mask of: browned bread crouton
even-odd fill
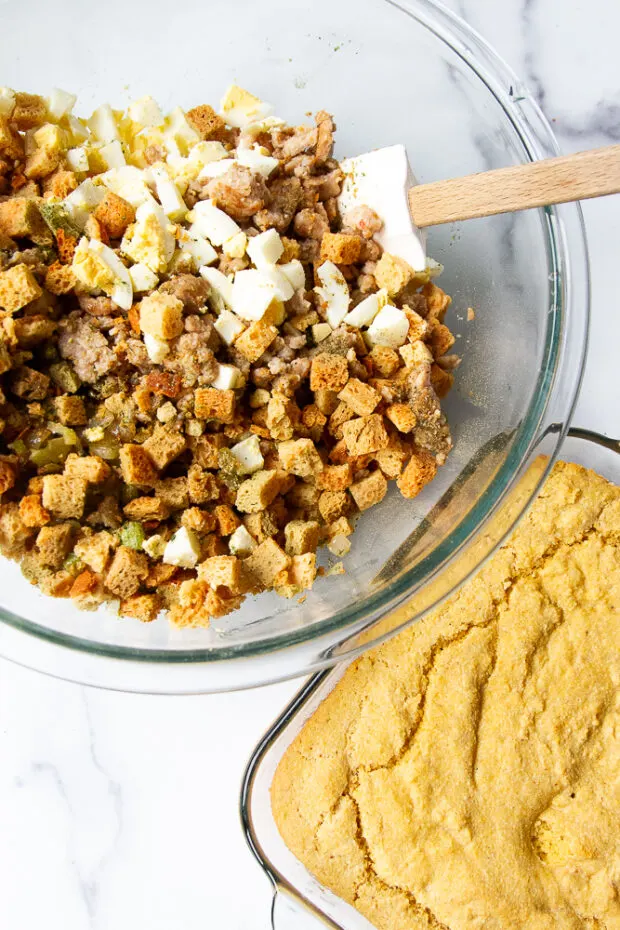
[[[11,162],[22,159],[24,155],[24,145],[23,140],[15,129],[4,115],[0,115],[0,154],[5,159]]]
[[[158,475],[152,460],[147,452],[138,444],[124,444],[120,450],[120,464],[123,480],[129,484],[152,486],[157,481]]]
[[[362,241],[360,237],[351,234],[326,232],[321,240],[320,261],[331,261],[337,264],[343,264],[347,265],[357,263],[360,259]]]
[[[158,425],[151,436],[143,443],[143,448],[151,458],[158,470],[162,471],[175,459],[182,454],[186,447],[186,441],[183,435],[176,430],[162,425]]]
[[[348,379],[348,364],[345,357],[325,353],[321,353],[313,358],[310,377],[310,387],[311,391],[326,390],[338,392],[343,389]]]
[[[162,608],[162,601],[158,594],[148,594],[134,595],[122,601],[120,607],[119,613],[123,616],[131,617],[139,620],[143,622],[153,622]]]
[[[82,478],[64,475],[53,474],[44,476],[43,481],[42,505],[55,516],[62,519],[81,518],[84,510],[88,482]]]
[[[187,479],[189,498],[193,504],[200,504],[219,499],[220,494],[220,490],[214,476],[210,474],[198,465],[194,464],[189,467]]]
[[[123,599],[127,599],[138,590],[142,581],[146,579],[149,571],[147,557],[144,553],[138,552],[126,546],[120,546],[116,551],[110,567],[105,578],[105,587],[114,594]]]
[[[246,588],[243,577],[241,561],[236,556],[228,555],[212,556],[198,565],[198,578],[208,583],[211,588],[226,587],[234,594],[243,592]]]
[[[13,501],[0,506],[0,550],[6,557],[14,558],[23,554],[25,546],[33,535],[33,528],[27,526],[20,516],[18,504]]]
[[[429,319],[434,319],[441,323],[445,316],[445,314],[451,303],[451,298],[439,287],[432,282],[428,282],[422,289],[422,293],[426,299]]]
[[[377,263],[374,272],[374,276],[379,288],[385,289],[390,296],[394,296],[404,289],[407,284],[415,278],[415,273],[412,267],[403,259],[398,256],[384,252]]]
[[[217,522],[217,531],[221,537],[231,536],[241,524],[240,520],[228,505],[223,504],[214,507],[214,516]]]
[[[78,184],[77,178],[74,172],[61,168],[59,168],[44,180],[42,185],[44,193],[49,193],[56,199],[61,200],[67,197],[71,192],[77,188]]]
[[[54,406],[61,424],[69,426],[79,426],[87,423],[87,417],[82,398],[74,395],[64,394],[54,398]]]
[[[321,493],[318,502],[319,511],[323,519],[327,523],[331,523],[350,512],[351,508],[351,499],[346,491],[332,491],[326,490]]]
[[[316,487],[322,490],[341,491],[346,490],[350,485],[352,481],[352,468],[349,462],[341,465],[332,465],[326,466],[322,472],[316,477]]]
[[[103,199],[99,204],[93,214],[95,218],[104,228],[110,238],[115,239],[122,238],[128,226],[135,221],[135,209],[128,201],[111,191],[107,191]]]
[[[272,587],[278,575],[291,564],[291,558],[277,543],[273,538],[267,538],[254,549],[244,561],[244,567],[266,587]]]
[[[19,501],[19,513],[22,520],[27,527],[41,527],[50,522],[51,518],[50,512],[42,506],[40,494],[27,494]]]
[[[452,387],[454,382],[454,376],[451,371],[446,371],[437,364],[433,363],[431,369],[430,380],[437,397],[441,399],[447,395]]]
[[[343,424],[343,436],[349,455],[357,456],[378,451],[388,445],[389,439],[382,418],[379,414],[373,414],[351,420]]]
[[[354,413],[360,416],[370,415],[374,410],[381,399],[380,395],[374,388],[367,384],[356,378],[350,378],[345,386],[338,395],[339,399],[347,404],[352,409]]]
[[[161,498],[157,497],[145,497],[136,498],[128,503],[123,509],[124,515],[130,519],[142,522],[151,521],[159,522],[168,518],[170,514],[170,510]]]
[[[200,388],[195,391],[194,400],[196,417],[200,419],[214,419],[224,423],[232,423],[234,419],[235,407],[235,395],[233,390],[221,390],[213,388]]]
[[[381,471],[377,470],[368,476],[352,484],[349,490],[359,510],[363,511],[380,502],[384,497],[387,491],[387,482]]]
[[[35,198],[16,197],[0,203],[0,231],[11,238],[28,238],[37,244],[48,245],[53,242],[53,236],[42,218]]]
[[[320,530],[319,523],[315,521],[290,520],[285,527],[285,549],[287,553],[292,556],[310,552],[315,552],[318,546]]]
[[[430,345],[434,358],[439,358],[448,352],[450,348],[454,345],[455,338],[447,326],[438,322],[432,329],[430,335]]]
[[[258,472],[241,484],[237,492],[236,509],[244,513],[254,513],[266,509],[280,492],[282,486],[280,475],[276,470],[263,470]]]
[[[417,425],[417,419],[412,409],[408,404],[400,403],[396,403],[388,406],[385,411],[385,415],[396,427],[401,433],[409,433]]]
[[[72,547],[72,542],[74,531],[73,526],[69,523],[61,523],[54,526],[43,526],[37,535],[36,544],[41,563],[52,568],[59,569]]]
[[[171,511],[184,509],[189,506],[188,478],[184,477],[178,477],[174,478],[167,478],[156,481],[153,486],[156,495]]]
[[[34,314],[14,320],[14,332],[18,342],[21,347],[29,348],[48,340],[53,335],[57,328],[57,323],[53,320],[41,315]]]
[[[183,331],[183,302],[172,295],[156,292],[142,299],[139,305],[139,321],[141,331],[162,340],[172,339],[180,335]]]
[[[277,328],[263,320],[258,320],[250,325],[235,341],[235,348],[251,363],[256,362],[272,343],[278,334]]]
[[[42,400],[46,397],[49,389],[50,381],[48,376],[27,366],[19,366],[12,374],[10,384],[11,391],[19,397],[29,401]]]
[[[42,295],[42,290],[30,268],[24,264],[19,264],[0,273],[0,308],[10,313],[14,313]]]
[[[288,472],[303,478],[310,478],[319,474],[324,468],[323,462],[312,440],[305,438],[294,440],[288,440],[278,445],[278,455],[283,468]]]
[[[388,378],[392,376],[401,365],[401,359],[398,353],[394,349],[383,346],[374,346],[370,353],[370,358],[373,364],[374,371],[380,376],[384,378]]]
[[[109,563],[112,549],[118,545],[118,541],[117,537],[104,530],[86,537],[78,541],[74,548],[75,555],[84,563],[96,573],[101,574],[106,570]]]
[[[15,93],[15,104],[11,116],[11,123],[20,131],[26,131],[37,127],[43,124],[47,119],[47,106],[44,98],[38,95],[30,94],[22,92]]]
[[[94,455],[86,456],[82,456],[72,453],[66,458],[64,469],[64,475],[69,478],[73,478],[82,479],[89,483],[97,484],[106,480],[111,475],[111,468],[101,457]]]
[[[210,105],[204,104],[195,107],[186,112],[186,118],[199,134],[203,140],[213,140],[220,141],[226,138],[227,133],[227,129],[225,121],[216,112]]]
[[[407,465],[397,481],[397,485],[403,496],[407,498],[412,498],[419,494],[423,487],[427,484],[434,478],[437,471],[437,465],[435,459],[430,453],[423,450],[419,450],[413,454]]]

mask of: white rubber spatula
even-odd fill
[[[422,185],[416,183],[403,145],[395,145],[342,161],[345,179],[339,202],[341,215],[364,204],[375,210],[384,221],[384,228],[375,236],[385,250],[402,257],[417,271],[426,267],[424,227],[606,195],[620,192],[620,144],[564,156]]]

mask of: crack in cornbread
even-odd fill
[[[620,490],[592,472],[575,465],[558,462],[531,510],[508,542],[481,571],[443,607],[387,643],[357,660],[307,723],[281,760],[272,785],[272,807],[278,827],[289,848],[319,879],[382,930],[419,930],[423,928],[522,930],[620,927]]]

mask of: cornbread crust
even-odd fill
[[[288,748],[276,772],[271,791],[274,816],[286,844],[322,883],[355,907],[381,930],[433,928],[503,930],[608,929],[620,927],[619,856],[620,826],[620,489],[580,466],[558,462],[531,509],[507,544],[447,605],[355,662]]]

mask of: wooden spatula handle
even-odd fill
[[[459,220],[463,220],[601,196],[620,192],[620,144],[555,158],[413,187],[408,192],[410,209],[414,223],[420,228]]]

